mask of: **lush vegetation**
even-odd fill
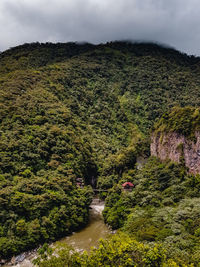
[[[123,233],[119,233],[113,236],[110,240],[101,240],[98,249],[93,248],[89,255],[86,251],[82,254],[81,254],[68,247],[58,247],[53,251],[45,246],[40,250],[40,255],[35,262],[37,264],[42,267],[52,267],[56,266],[63,267],[67,266],[72,267],[87,267],[110,266],[112,267],[117,266],[123,266],[127,267],[132,266],[144,266],[161,267],[159,266],[168,267],[168,266],[175,267],[181,266],[186,267],[187,265],[181,259],[179,262],[175,262],[172,258],[166,256],[165,250],[161,246],[157,244],[153,244],[149,245],[138,242],[129,236]],[[57,254],[55,257],[55,253]]]
[[[200,241],[199,237],[200,223],[199,211],[200,205],[200,177],[187,174],[184,166],[170,162],[161,162],[156,158],[149,158],[147,162],[143,168],[139,170],[130,170],[122,175],[122,179],[111,189],[106,199],[106,207],[103,212],[105,221],[111,225],[114,230],[120,228],[127,233],[133,238],[139,242],[146,242],[152,244],[157,243],[161,245],[165,250],[166,255],[178,262],[182,259],[187,264],[195,263],[196,265],[200,260]],[[135,184],[135,188],[130,192],[124,191],[121,186],[124,180],[123,177],[127,177]]]
[[[200,129],[200,108],[196,108],[187,106],[183,108],[179,107],[175,107],[170,111],[165,113],[160,120],[156,123],[154,127],[155,131],[161,133],[172,132],[176,132],[185,136],[191,138],[195,137],[195,131],[199,131]]]
[[[105,44],[97,45],[69,43],[65,44],[26,44],[0,53],[0,251],[1,257],[8,257],[47,241],[52,241],[81,227],[87,222],[88,211],[92,196],[91,187],[77,188],[75,179],[82,178],[88,186],[98,177],[98,188],[111,190],[106,200],[105,219],[113,228],[124,227],[131,221],[131,215],[136,208],[154,215],[169,204],[175,215],[185,196],[198,198],[198,190],[192,190],[192,183],[197,184],[196,178],[187,177],[184,170],[175,165],[156,163],[152,160],[140,171],[136,169],[138,156],[149,156],[149,130],[157,119],[170,108],[176,106],[192,106],[184,110],[191,113],[191,118],[197,115],[200,102],[200,59],[154,44],[132,44],[128,42],[112,42]],[[121,182],[131,180],[136,186],[133,193],[127,196],[121,190]],[[196,235],[184,226],[185,231],[194,240],[192,249],[197,246]],[[153,238],[153,242],[159,240],[161,225],[152,224],[158,231]],[[102,193],[102,197],[106,199],[107,193]],[[155,218],[148,215],[149,221]],[[135,235],[134,239],[143,240]]]

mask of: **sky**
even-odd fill
[[[0,51],[25,43],[32,42],[55,42],[84,41],[94,43],[103,43],[108,41],[121,40],[146,41],[153,41],[169,45],[187,54],[200,55],[200,0],[0,0]]]

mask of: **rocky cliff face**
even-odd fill
[[[156,134],[152,134],[151,141],[151,155],[154,156],[158,157],[162,160],[170,159],[172,161],[180,163],[181,159],[183,159],[190,172],[194,174],[200,174],[200,132],[195,131],[196,142],[190,140],[184,136],[174,132],[163,134],[162,135],[158,133]]]

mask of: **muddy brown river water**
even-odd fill
[[[101,203],[97,204],[91,205],[90,216],[90,220],[88,224],[85,228],[80,231],[75,233],[72,235],[62,239],[60,242],[66,243],[71,246],[78,250],[85,250],[89,251],[92,245],[93,246],[97,246],[98,240],[101,238],[106,238],[110,232],[110,231],[106,225],[104,224],[101,213],[102,213],[104,207],[104,203]]]

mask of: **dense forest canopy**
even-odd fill
[[[118,187],[122,181],[128,180],[141,183],[141,187],[146,190],[145,172],[157,179],[147,170],[138,174],[134,168],[139,155],[149,156],[149,137],[150,129],[163,113],[175,106],[197,108],[200,104],[200,58],[188,56],[173,49],[150,43],[112,42],[100,45],[69,43],[64,44],[40,43],[25,44],[8,50],[0,54],[0,219],[0,256],[8,257],[47,241],[54,240],[79,228],[87,222],[89,205],[92,198],[91,186],[77,189],[76,182],[77,177],[84,179],[86,185],[91,185],[91,179],[98,179],[97,186],[115,191],[107,198],[107,206],[104,213],[105,220],[115,228],[128,225],[132,218],[124,223],[134,204],[127,204],[129,211],[125,214],[125,208],[122,212],[124,197]],[[156,172],[167,179],[164,184],[154,180],[156,190],[143,202],[162,207],[164,199],[159,193],[171,186],[173,177],[182,182],[182,172],[175,166],[167,165],[166,170],[164,166]],[[159,231],[148,239],[156,240],[167,234]],[[143,198],[137,190],[137,195],[131,196],[135,204]],[[178,202],[173,198],[168,201],[172,204]],[[157,229],[162,226],[153,224]],[[170,189],[175,196],[175,189]],[[138,240],[146,239],[139,236]],[[136,231],[137,225],[131,231]]]
[[[175,107],[171,110],[170,111],[165,113],[161,118],[154,126],[154,131],[162,133],[175,132],[190,138],[195,135],[195,132],[200,130],[200,108],[190,107],[188,106],[184,108],[176,107]]]

